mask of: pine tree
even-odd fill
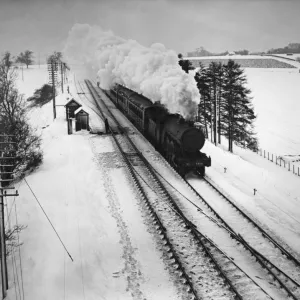
[[[204,126],[205,130],[205,135],[207,139],[208,137],[208,122],[211,118],[210,91],[210,80],[207,74],[207,70],[204,66],[204,65],[200,63],[199,65],[200,67],[199,71],[195,74],[195,79],[201,96],[199,105],[198,106],[198,113],[199,119],[198,121]]]
[[[207,73],[208,78],[210,83],[211,114],[211,127],[212,131],[211,134],[213,138],[212,139],[215,143],[216,145],[217,141],[217,126],[219,129],[219,143],[220,141],[220,128],[221,124],[220,122],[221,118],[220,109],[221,100],[222,86],[223,82],[222,80],[223,72],[223,68],[221,63],[213,62],[211,62],[208,68]],[[219,120],[219,122],[216,121]]]
[[[247,82],[244,73],[239,64],[235,63],[233,60],[229,60],[227,64],[224,66],[223,91],[222,95],[223,99],[223,128],[225,135],[228,139],[228,149],[231,153],[233,150],[233,142],[246,147],[251,148],[257,147],[257,141],[253,129],[253,121],[256,119],[249,95],[251,91],[245,87]]]

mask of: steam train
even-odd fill
[[[148,98],[121,85],[116,84],[109,92],[113,102],[127,117],[136,127],[168,161],[182,176],[191,171],[195,171],[204,177],[205,171],[205,167],[211,166],[211,158],[200,151],[203,147],[205,142],[205,137],[203,133],[200,129],[194,127],[193,123],[186,121],[180,114],[170,114],[164,106],[159,103],[152,103]]]

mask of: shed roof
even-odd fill
[[[72,99],[67,102],[64,106],[67,106],[71,104],[72,103],[74,103],[80,106],[83,106],[81,104],[76,101],[76,100],[72,98]]]
[[[80,111],[84,111],[85,113],[89,115],[89,113],[88,113],[86,108],[82,106],[80,107],[79,108],[75,110],[74,114],[77,115]]]

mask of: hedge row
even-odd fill
[[[243,68],[295,68],[293,65],[270,58],[257,59],[253,58],[255,59],[233,59],[235,62],[239,64]],[[191,60],[192,63],[194,67],[199,67],[199,63],[201,62],[204,66],[208,66],[211,62],[220,62],[223,64],[227,64],[227,63],[230,58],[228,59],[202,59],[200,58],[196,60]]]

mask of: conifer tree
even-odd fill
[[[221,123],[221,113],[220,109],[221,103],[222,83],[223,68],[221,63],[213,62],[211,62],[207,70],[207,74],[209,82],[210,82],[210,94],[211,104],[210,102],[211,110],[211,127],[212,131],[211,134],[213,138],[212,139],[216,144],[217,142],[217,128],[218,126],[219,136],[219,141],[220,143]],[[218,120],[219,122],[216,121]]]
[[[199,71],[195,74],[195,79],[201,96],[200,98],[200,102],[198,106],[198,113],[199,119],[198,121],[204,126],[205,130],[205,135],[207,139],[208,137],[208,122],[211,118],[210,91],[210,82],[209,78],[207,74],[207,70],[204,66],[204,65],[200,63],[199,65],[200,67]]]
[[[224,128],[223,128],[225,135],[228,139],[228,149],[231,153],[233,150],[233,142],[249,148],[253,148],[257,147],[257,141],[253,129],[253,121],[256,119],[249,95],[251,91],[244,86],[247,82],[244,73],[239,64],[235,63],[233,60],[229,60],[228,63],[224,66],[223,91],[222,95],[223,99],[223,119]]]
[[[212,62],[207,69],[200,63],[200,70],[196,73],[195,78],[201,97],[199,107],[199,114],[200,118],[199,122],[204,125],[206,138],[208,135],[208,131],[207,126],[209,122],[211,126],[211,140],[217,143],[217,132],[218,134],[218,142],[221,143],[221,135],[228,137],[228,150],[232,152],[233,148],[233,142],[256,151],[258,147],[258,143],[255,136],[253,122],[256,117],[251,103],[250,90],[245,87],[246,79],[244,72],[233,60],[229,60],[227,64],[223,65],[219,63]],[[216,130],[216,122],[218,125],[218,130]]]

